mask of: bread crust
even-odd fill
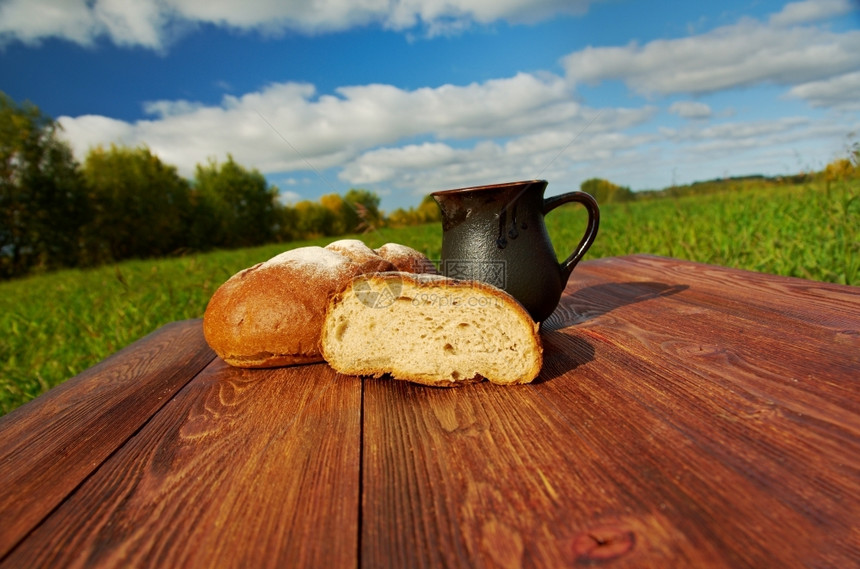
[[[375,250],[378,255],[392,263],[397,271],[418,274],[438,274],[436,267],[425,255],[409,247],[395,243],[388,243]]]
[[[321,351],[324,357],[334,369],[344,374],[375,377],[387,376],[429,386],[451,387],[488,380],[495,383],[513,384],[530,383],[539,374],[543,361],[543,348],[539,333],[539,323],[534,322],[523,306],[507,293],[496,287],[482,282],[458,280],[434,274],[412,274],[404,272],[388,272],[366,275],[357,275],[347,287],[331,297],[326,310],[326,317],[321,338]],[[338,361],[334,354],[335,349],[331,337],[337,333],[334,317],[335,309],[350,295],[356,295],[355,284],[360,282],[363,289],[365,285],[372,290],[383,290],[395,281],[400,284],[402,290],[411,294],[423,290],[437,290],[440,286],[451,291],[464,290],[501,303],[527,334],[533,345],[533,359],[527,371],[513,381],[497,381],[494,377],[486,378],[479,374],[469,377],[460,377],[455,380],[437,377],[432,374],[419,373],[414,370],[399,368],[395,365],[384,367],[364,365],[355,361],[344,362]],[[393,298],[392,305],[398,300]]]
[[[235,274],[218,288],[211,298],[204,314],[203,330],[206,341],[219,357],[232,366],[248,368],[274,367],[318,362],[322,360],[319,344],[325,309],[331,296],[345,287],[355,275],[396,269],[395,265],[358,240],[340,240],[323,247],[306,247],[290,250]]]

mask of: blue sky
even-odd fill
[[[261,170],[289,202],[358,187],[378,192],[385,210],[414,205],[429,191],[538,177],[550,180],[549,194],[576,189],[585,178],[600,177],[640,190],[719,177],[755,174],[777,175],[822,168],[860,138],[860,8],[855,0],[683,2],[640,0],[177,0],[0,0],[0,89],[17,101],[29,100],[59,121],[79,160],[95,145],[144,145],[189,178],[197,164],[233,156],[241,164]]]

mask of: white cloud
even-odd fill
[[[147,102],[143,105],[145,114],[154,115],[161,118],[166,118],[172,116],[177,116],[190,113],[205,107],[202,104],[185,100],[168,101],[164,100]]]
[[[213,157],[222,157],[229,151],[240,163],[253,164],[264,173],[308,168],[309,164],[322,169],[343,164],[365,150],[414,137],[429,136],[444,139],[521,136],[561,124],[583,124],[586,117],[564,81],[560,77],[519,74],[513,77],[462,86],[448,85],[410,90],[379,84],[339,88],[335,95],[317,96],[313,85],[294,83],[272,84],[263,90],[240,97],[226,96],[219,106],[206,106],[186,101],[158,101],[147,104],[145,109],[156,118],[129,123],[96,116],[64,117],[58,119],[79,158],[83,158],[93,145],[115,142],[130,145],[146,144],[165,161],[178,166],[181,172],[190,175],[196,164]],[[634,123],[651,111],[619,110],[607,115],[603,121],[610,126]]]
[[[104,29],[99,26],[94,18],[92,9],[88,6],[85,0],[43,0],[34,2],[26,0],[13,0],[0,4],[0,45],[11,39],[15,39],[27,43],[34,43],[46,37],[56,37],[82,44],[91,43],[94,37],[104,33]]]
[[[806,100],[811,106],[819,108],[829,108],[848,111],[855,111],[860,110],[860,71],[856,71],[823,80],[800,84],[790,89],[788,95]]]
[[[665,134],[667,138],[680,142],[703,142],[709,144],[725,145],[727,149],[739,145],[751,144],[757,146],[764,137],[782,136],[799,130],[810,125],[811,119],[804,117],[785,117],[774,120],[770,120],[735,122],[729,122],[703,127],[688,127],[678,130],[667,130]]]
[[[105,30],[105,34],[116,44],[132,46],[138,45],[150,48],[159,48],[163,42],[163,29],[166,23],[167,17],[158,4],[149,0],[129,2],[125,0],[99,0],[92,6],[92,14],[97,26]]]
[[[434,35],[463,29],[475,22],[484,24],[502,20],[517,23],[531,23],[552,17],[557,14],[584,14],[595,0],[399,0],[392,3],[392,10],[383,20],[386,27],[397,30],[409,29],[417,25],[426,27],[429,34]]]
[[[692,101],[678,101],[673,103],[670,106],[668,110],[672,113],[686,119],[705,119],[712,116],[712,110],[710,106],[704,103]]]
[[[590,47],[567,56],[563,60],[567,75],[574,82],[596,83],[607,80],[620,79],[636,92],[649,95],[666,95],[676,93],[700,94],[767,83],[782,85],[790,85],[819,80],[860,69],[860,30],[834,32],[818,27],[780,27],[766,24],[750,19],[744,19],[733,25],[721,27],[700,35],[668,40],[655,40],[641,46],[635,43],[620,47]],[[776,18],[788,21],[789,17]]]
[[[98,115],[84,115],[76,118],[62,117],[57,120],[62,128],[61,136],[68,140],[78,159],[82,160],[90,148],[98,146],[107,146],[113,143],[128,146],[136,146],[144,143],[134,131],[134,127],[126,122]]]
[[[555,193],[575,189],[581,180],[593,176],[595,171],[611,172],[616,168],[619,155],[654,140],[651,135],[630,135],[612,132],[592,132],[588,129],[572,139],[569,131],[552,130],[528,136],[518,137],[504,143],[486,140],[461,149],[439,142],[374,149],[363,154],[343,168],[340,178],[347,183],[360,186],[383,185],[406,189],[415,197],[436,190],[523,179],[546,178],[560,182],[551,188]],[[571,175],[579,169],[581,173],[580,180],[572,184]]]
[[[674,167],[689,171],[681,181],[701,180],[724,175],[763,174],[767,175],[792,174],[802,171],[820,169],[835,155],[840,155],[846,135],[860,128],[860,120],[855,118],[842,121],[837,119],[817,120],[800,116],[773,119],[715,124],[704,128],[689,126],[677,130],[662,129],[663,143]]]
[[[103,36],[120,46],[139,46],[159,50],[165,49],[178,29],[204,23],[235,29],[275,34],[290,30],[311,34],[344,30],[371,24],[398,31],[420,28],[430,35],[455,32],[476,24],[485,24],[497,21],[534,22],[560,14],[583,14],[595,0],[246,0],[239,2],[223,0],[7,0],[0,5],[0,45],[16,40],[31,44],[52,36],[88,46]]]
[[[302,200],[302,196],[296,192],[290,191],[281,190],[277,198],[280,203],[284,205],[292,205]]]
[[[284,199],[297,200],[299,187],[308,187],[308,179],[291,186],[287,172],[329,171],[346,185],[372,188],[379,193],[421,195],[433,190],[516,179],[542,177],[552,180],[557,191],[573,189],[583,180],[597,175],[637,189],[669,185],[676,169],[698,164],[681,182],[725,174],[757,173],[763,151],[768,148],[789,162],[795,149],[836,141],[860,127],[857,120],[815,120],[805,117],[713,123],[718,118],[705,103],[678,101],[669,109],[686,117],[711,115],[706,123],[698,121],[678,129],[662,129],[653,121],[659,114],[658,107],[594,109],[582,106],[560,77],[521,75],[462,86],[449,85],[412,90],[377,84],[340,88],[335,95],[318,95],[312,85],[292,83],[274,84],[261,91],[238,97],[226,96],[219,106],[207,106],[185,101],[154,101],[147,108],[154,118],[130,123],[97,116],[61,117],[60,122],[78,157],[82,159],[90,147],[100,144],[146,145],[166,163],[176,165],[184,175],[192,175],[196,164],[231,153],[238,162],[271,175],[278,174],[292,190]],[[812,98],[815,85],[809,85],[803,95]],[[821,84],[817,96],[825,96]]]
[[[84,45],[90,45],[103,36],[119,46],[138,46],[158,50],[164,48],[178,24],[171,21],[175,11],[165,2],[158,0],[137,0],[133,2],[122,0],[8,0],[0,5],[0,46],[15,40],[33,45],[46,38],[58,38]]]
[[[116,143],[129,146],[146,145],[165,162],[177,166],[182,175],[193,176],[195,165],[231,154],[240,163],[269,174],[337,168],[339,178],[352,185],[378,184],[421,191],[429,187],[451,187],[490,178],[534,177],[589,160],[607,160],[637,139],[620,133],[646,123],[658,113],[657,107],[584,109],[562,78],[548,74],[538,76],[522,73],[512,77],[461,86],[451,85],[409,90],[378,84],[338,88],[335,95],[318,96],[312,85],[295,83],[272,84],[263,90],[240,97],[225,96],[220,105],[207,106],[187,101],[155,101],[145,107],[154,118],[131,123],[97,116],[65,117],[58,119],[79,160],[83,160],[91,147]],[[396,147],[406,141],[419,139],[427,142]]]
[[[780,12],[773,14],[768,21],[775,26],[790,26],[818,21],[846,14],[855,9],[850,0],[806,0],[786,4]]]
[[[768,120],[747,120],[751,115],[742,108],[736,121],[724,122],[726,111],[697,100],[678,100],[668,107],[669,112],[694,121],[675,129],[659,128],[659,96],[680,93],[699,94],[769,83],[787,87],[786,95],[825,109],[857,110],[855,94],[860,88],[860,31],[833,32],[823,27],[797,25],[829,17],[844,8],[844,3],[825,0],[821,6],[806,3],[790,4],[766,21],[748,20],[685,38],[580,50],[563,59],[567,75],[521,73],[514,76],[464,85],[443,85],[409,90],[386,84],[347,85],[325,95],[307,83],[277,83],[241,96],[226,95],[217,106],[184,100],[154,101],[145,104],[148,120],[126,122],[98,116],[63,117],[59,120],[79,159],[97,144],[146,145],[164,161],[177,166],[184,175],[192,175],[196,164],[231,153],[238,162],[282,179],[289,190],[282,199],[295,200],[314,180],[287,177],[317,170],[353,186],[370,187],[382,195],[404,189],[417,196],[433,190],[541,176],[553,181],[550,191],[570,191],[586,178],[599,176],[636,189],[659,187],[675,182],[675,170],[688,170],[678,183],[725,174],[777,173],[765,166],[780,161],[790,165],[782,173],[791,173],[793,153],[833,153],[849,131],[860,129],[856,116],[785,117]],[[432,34],[455,22],[526,19],[540,13],[524,10],[526,5],[552,12],[565,6],[584,10],[588,3],[473,0],[456,4],[442,0],[400,0],[387,12],[373,1],[329,0],[330,11],[320,11],[321,2],[306,2],[292,7],[288,22],[281,2],[255,2],[233,14],[233,3],[215,0],[206,3],[171,1],[177,18],[259,30],[269,22],[271,31],[301,24],[314,31],[373,21],[401,30],[421,25]],[[137,26],[124,27],[122,10],[103,1],[60,4],[73,18],[69,39],[115,34],[149,45],[163,40],[165,1],[157,3],[161,11],[152,12],[155,1],[141,3]],[[602,81],[619,78],[635,91],[656,97],[657,103],[636,108],[590,107],[575,92],[576,83]],[[0,22],[5,10],[20,6],[16,0],[0,6]],[[28,37],[36,39],[54,24],[47,23]],[[81,14],[99,14],[90,23]]]

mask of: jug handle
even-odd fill
[[[567,282],[576,264],[581,260],[592,244],[598,231],[600,214],[598,205],[595,199],[587,193],[580,191],[575,191],[544,199],[543,214],[547,214],[552,210],[566,203],[575,202],[580,203],[585,206],[588,214],[588,221],[585,233],[577,246],[567,259],[559,265],[563,283]]]

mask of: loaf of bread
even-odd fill
[[[341,292],[332,297],[327,309],[322,334],[321,350],[324,358],[335,370],[344,374],[380,377],[387,374],[394,378],[435,386],[453,386],[485,379],[498,384],[530,383],[539,373],[542,363],[542,348],[537,325],[522,306],[507,293],[491,285],[470,281],[461,281],[440,276],[392,272],[359,275]]]
[[[423,254],[409,247],[395,243],[387,243],[375,250],[377,254],[393,264],[396,271],[420,274],[437,274],[436,268],[430,260]]]
[[[239,367],[272,367],[322,361],[319,348],[320,336],[326,308],[330,297],[344,288],[355,275],[380,271],[411,270],[436,271],[431,262],[419,252],[401,245],[388,244],[375,251],[358,240],[340,240],[323,247],[303,247],[287,251],[269,260],[237,273],[217,289],[206,308],[203,325],[205,339],[218,356],[231,365]]]

